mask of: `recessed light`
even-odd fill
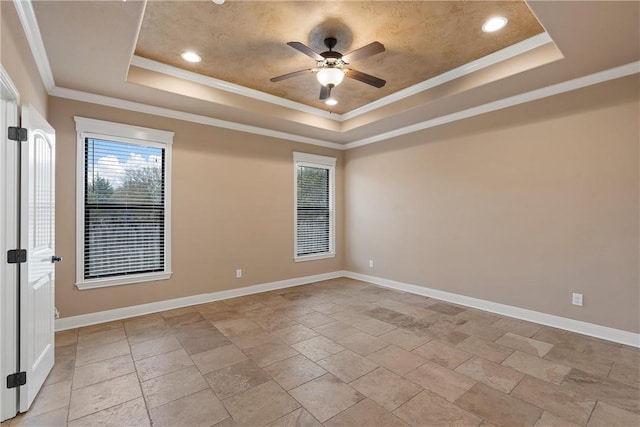
[[[507,24],[508,20],[507,18],[500,16],[490,18],[483,24],[482,29],[485,32],[494,32],[499,30],[503,28]]]
[[[220,5],[224,3],[226,1],[224,0],[213,0],[214,3]]]
[[[186,61],[194,63],[200,62],[202,59],[197,53],[190,51],[186,51],[181,54],[181,57]]]
[[[326,105],[332,106],[337,105],[338,101],[336,99],[332,98],[328,98],[325,102]]]

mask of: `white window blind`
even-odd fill
[[[295,153],[296,167],[296,249],[295,256],[297,260],[312,259],[325,256],[330,256],[334,254],[334,203],[333,199],[334,187],[334,171],[335,159],[322,156],[308,155],[301,153]]]
[[[144,147],[132,144],[89,138],[85,138],[84,278],[89,279],[164,271],[165,217],[165,149],[155,147]]]
[[[77,136],[77,147],[76,274],[76,286],[80,289],[86,289],[167,279],[171,277],[171,220],[170,216],[171,196],[171,148],[173,137],[172,132],[79,117],[75,117]]]

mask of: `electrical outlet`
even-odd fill
[[[373,268],[374,267],[374,263],[373,259],[369,259],[368,262],[368,264],[369,268]]]
[[[242,278],[242,273],[243,275],[242,269],[236,269],[236,278]]]
[[[583,294],[573,293],[572,296],[572,304],[578,306],[582,306],[583,304]]]

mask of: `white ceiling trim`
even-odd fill
[[[342,144],[264,128],[237,123],[155,106],[64,88],[57,87],[55,83],[31,0],[13,0],[33,57],[42,80],[49,95],[134,111],[145,113],[223,128],[314,145],[341,150],[345,148]]]
[[[521,94],[495,101],[465,110],[460,111],[377,135],[351,142],[345,145],[344,149],[351,149],[382,141],[399,136],[408,134],[490,112],[559,94],[630,75],[640,73],[640,60],[632,63],[560,83]]]
[[[346,113],[342,114],[331,113],[324,110],[235,84],[203,75],[201,74],[135,55],[132,57],[131,64],[140,68],[168,75],[221,90],[307,113],[341,122],[354,118],[371,111],[406,98],[506,60],[547,44],[553,42],[550,36],[545,32],[468,63],[449,71],[399,91]]]
[[[48,94],[52,96],[127,110],[196,123],[206,125],[254,134],[293,141],[340,150],[344,150],[344,145],[337,143],[269,129],[222,120],[209,117],[161,107],[110,97],[75,90],[66,88],[54,87]]]
[[[43,83],[48,92],[56,86],[53,75],[46,52],[31,0],[13,0],[18,16],[22,26]]]
[[[52,96],[127,110],[233,130],[293,141],[340,150],[347,150],[387,140],[393,138],[505,108],[544,98],[630,75],[640,73],[640,60],[632,63],[524,93],[418,123],[388,132],[344,144],[263,128],[227,121],[190,113],[84,92],[65,88],[55,87],[48,93]]]
[[[13,0],[40,75],[49,95],[165,117],[233,130],[304,143],[340,150],[347,150],[415,132],[543,98],[633,74],[640,73],[640,61],[621,66],[510,97],[401,128],[344,144],[248,125],[170,109],[55,86],[55,83],[42,38],[32,5],[31,0]],[[523,41],[532,43],[529,50],[534,48],[532,38],[549,35],[545,33]],[[498,51],[479,60],[484,59],[503,51]],[[537,41],[543,45],[544,36]],[[507,50],[519,44],[503,49]],[[331,115],[335,120],[338,115]],[[418,85],[426,84],[428,80]]]
[[[6,90],[6,93],[0,93],[2,99],[6,99],[5,96],[12,97],[16,104],[20,105],[20,94],[17,88],[12,81],[8,73],[0,63],[0,89]]]
[[[534,49],[553,42],[550,36],[544,32],[473,61],[439,75],[399,91],[380,99],[341,115],[339,120],[343,121],[351,119],[376,109],[398,101],[448,82],[522,54]]]
[[[251,98],[303,112],[309,113],[318,116],[335,120],[338,115],[294,101],[242,86],[210,77],[163,63],[135,55],[132,56],[131,64],[140,68],[161,73],[217,89]]]

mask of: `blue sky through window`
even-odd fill
[[[112,186],[116,188],[121,185],[126,170],[139,169],[150,167],[157,168],[162,168],[162,155],[163,149],[155,147],[147,147],[139,145],[105,140],[88,138],[86,142],[87,154],[87,173],[89,182],[93,182],[95,176],[99,175],[104,178],[108,179]]]

